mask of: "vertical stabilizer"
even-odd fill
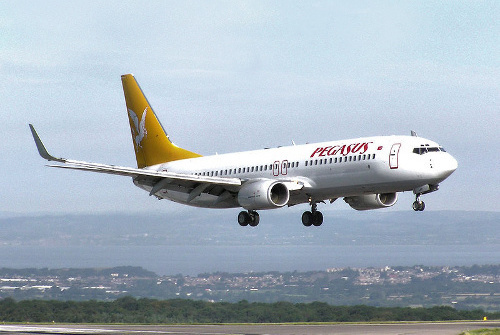
[[[143,168],[149,166],[176,160],[199,157],[200,155],[178,147],[171,142],[146,98],[134,77],[131,73],[121,76],[126,103],[138,168]]]

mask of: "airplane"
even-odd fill
[[[39,154],[46,160],[62,163],[48,166],[132,177],[134,184],[159,199],[166,199],[186,205],[209,208],[243,208],[236,219],[241,226],[258,226],[260,219],[258,211],[308,203],[311,209],[302,213],[302,225],[307,226],[320,226],[323,222],[323,215],[317,208],[319,203],[333,202],[341,197],[354,210],[369,210],[390,207],[397,202],[398,192],[413,191],[415,198],[412,207],[415,211],[422,211],[426,208],[421,196],[438,190],[439,184],[452,174],[458,166],[456,159],[435,142],[418,136],[413,130],[410,136],[378,136],[290,146],[206,156],[176,146],[169,137],[133,75],[127,74],[121,76],[137,164],[137,168],[93,163],[54,157],[46,149],[32,124],[29,125]]]

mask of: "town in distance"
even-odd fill
[[[425,307],[445,305],[464,310],[479,309],[492,312],[500,311],[500,265],[489,265],[427,267],[429,266],[401,266],[374,268],[331,268],[324,271],[295,272],[206,273],[195,276],[175,275],[158,275],[142,268],[129,266],[108,268],[20,269],[0,268],[0,297],[18,300],[37,299],[72,300],[114,300],[121,297],[128,296],[161,299],[172,299],[177,298],[217,302],[221,301],[234,302],[245,300],[252,302],[269,302],[286,301],[294,303],[320,301],[333,305],[365,305],[390,307],[397,306]]]

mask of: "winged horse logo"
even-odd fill
[[[134,112],[130,109],[128,109],[128,111],[130,118],[133,122],[135,128],[134,129],[134,140],[137,147],[141,147],[142,149],[141,143],[143,139],[147,136],[147,131],[145,125],[146,114],[147,114],[148,107],[147,106],[144,110],[140,121],[139,120],[135,112]]]

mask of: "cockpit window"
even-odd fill
[[[424,147],[420,147],[422,148],[415,148],[413,149],[413,153],[419,154],[421,155],[427,152],[427,149]]]
[[[413,153],[422,155],[428,152],[446,152],[446,150],[445,149],[441,147],[436,147],[422,146],[413,149]]]

